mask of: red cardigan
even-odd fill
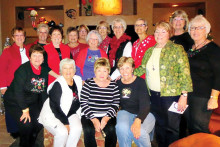
[[[51,41],[50,44],[45,45],[44,48],[47,53],[48,59],[48,65],[53,71],[59,75],[59,64],[60,62],[59,55],[52,43]],[[70,48],[66,45],[62,43],[60,45],[60,50],[62,55],[62,59],[69,58],[70,58]],[[52,83],[56,78],[52,77],[54,76],[49,75],[48,85]]]
[[[10,85],[11,83],[14,78],[14,73],[22,63],[21,58],[20,51],[20,47],[18,46],[14,43],[13,45],[8,48],[5,49],[0,57],[0,88],[5,87],[11,86]],[[24,49],[25,47],[27,57],[29,58],[29,50],[30,46],[28,45],[24,45]]]
[[[80,69],[80,71],[83,77],[83,69],[85,62],[88,50],[88,48],[85,48],[81,50],[78,55],[76,61],[76,67],[77,65]],[[108,58],[107,54],[103,50],[99,49],[100,51],[101,57]]]

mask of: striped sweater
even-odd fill
[[[81,97],[80,102],[82,110],[82,114],[86,116],[86,118],[91,119],[98,117],[102,117],[106,116],[111,117],[115,117],[118,110],[120,101],[120,97],[119,90],[117,84],[113,81],[111,81],[109,85],[107,87],[103,88],[98,86],[92,78],[85,81],[84,85],[81,92]]]

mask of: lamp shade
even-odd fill
[[[121,14],[122,12],[122,0],[93,0],[93,13],[97,14],[106,15],[114,15]]]

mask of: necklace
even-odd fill
[[[194,50],[197,50],[201,45],[201,47],[205,45],[207,41],[207,39],[205,39],[205,41],[196,46],[194,43],[194,47],[195,46]]]

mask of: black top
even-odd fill
[[[186,32],[182,34],[177,36],[173,36],[169,39],[172,41],[177,44],[179,44],[183,46],[185,51],[187,52],[192,46],[194,43],[194,42],[188,32]]]
[[[117,82],[119,88],[120,94],[120,102],[121,110],[125,110],[133,114],[137,114],[137,118],[140,118],[142,122],[144,121],[150,110],[150,98],[146,84],[145,80],[139,77],[137,77],[133,83],[129,84],[123,84],[120,79]]]
[[[59,119],[62,123],[66,125],[69,124],[68,117],[69,117],[73,114],[75,114],[77,110],[78,110],[80,106],[80,102],[79,102],[77,86],[76,87],[75,81],[72,86],[69,86],[69,88],[73,91],[73,95],[74,99],[73,98],[72,104],[69,111],[67,115],[63,112],[60,106],[61,97],[62,93],[62,89],[60,84],[59,82],[55,82],[52,88],[49,92],[50,104],[51,109],[57,119]]]
[[[41,74],[39,75],[34,74],[31,67],[30,62],[31,61],[28,61],[20,66],[15,72],[13,81],[7,90],[4,96],[4,103],[9,106],[18,107],[22,110],[27,108],[34,103],[39,103],[42,107],[43,102],[46,100],[47,96],[46,89],[47,91],[48,79],[48,69],[42,66],[41,69]]]
[[[193,91],[192,95],[201,97],[210,98],[211,91],[212,89],[219,90],[220,90],[220,49],[218,45],[213,42],[211,42],[206,45],[200,49],[200,53],[198,50],[194,51],[190,50],[188,51],[190,67],[191,71],[191,76],[193,84]],[[197,53],[192,53],[192,52],[196,52]]]

